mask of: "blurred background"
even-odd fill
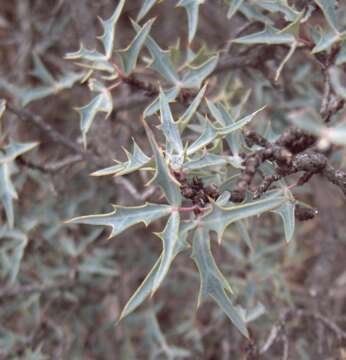
[[[254,359],[285,359],[285,346],[289,348],[289,359],[346,359],[345,331],[346,327],[346,245],[345,200],[339,190],[317,176],[306,186],[297,191],[298,198],[318,209],[319,215],[313,220],[297,224],[294,241],[287,245],[284,241],[280,219],[272,215],[251,219],[247,225],[256,253],[250,255],[235,225],[227,231],[222,247],[216,246],[212,249],[218,264],[230,282],[237,290],[239,303],[258,309],[258,318],[249,325],[253,341],[249,342],[243,338],[214,303],[206,302],[196,309],[199,280],[194,264],[187,253],[177,258],[167,278],[158,292],[132,315],[116,325],[121,309],[151,268],[160,251],[160,240],[151,233],[162,231],[162,223],[156,222],[147,229],[142,225],[135,226],[114,239],[108,240],[108,229],[85,226],[66,226],[63,221],[77,215],[111,211],[111,204],[138,205],[158,197],[155,189],[144,187],[149,177],[143,172],[119,178],[95,178],[88,175],[99,168],[112,165],[114,159],[125,160],[122,147],[128,148],[132,137],[148,153],[149,147],[139,118],[150,99],[129,86],[123,84],[114,94],[114,110],[108,119],[96,118],[88,136],[88,156],[83,153],[78,114],[74,109],[90,102],[90,89],[78,81],[52,93],[39,95],[24,107],[19,104],[24,90],[41,86],[35,74],[38,58],[55,78],[80,71],[73,63],[64,59],[65,53],[78,50],[81,41],[86,48],[98,48],[97,37],[101,31],[98,16],[105,19],[112,15],[117,0],[3,0],[0,4],[0,96],[8,101],[8,108],[1,121],[1,148],[11,140],[21,142],[39,142],[39,147],[15,159],[12,178],[19,196],[15,204],[15,230],[8,230],[4,224],[0,231],[0,359],[7,359]],[[245,34],[263,28],[260,18],[252,17],[251,26],[242,12],[227,20],[228,1],[211,0],[201,5],[197,34],[191,48],[196,51],[202,47],[215,51],[222,50],[222,61],[210,81],[217,84],[230,76],[235,98],[249,88],[253,91],[247,105],[249,112],[267,103],[273,127],[278,132],[287,125],[286,112],[301,103],[317,105],[321,97],[321,74],[318,64],[303,51],[297,52],[284,69],[280,81],[274,84],[275,68],[286,52],[286,48],[257,46],[246,48],[228,43],[241,31]],[[185,9],[176,7],[176,1],[166,0],[154,7],[146,18],[157,17],[151,33],[163,49],[170,48],[173,57],[178,39],[182,48],[187,47],[187,22]],[[128,0],[117,27],[117,48],[124,48],[135,36],[129,19],[136,18],[143,1]],[[286,23],[280,13],[270,14],[254,6],[259,15],[271,17],[274,24],[280,27]],[[321,13],[315,8],[312,21],[323,22]],[[301,9],[312,1],[289,2]],[[344,154],[339,152],[335,160],[342,164]],[[279,333],[266,350],[274,331]]]

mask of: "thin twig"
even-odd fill
[[[33,113],[26,109],[16,107],[13,103],[9,102],[7,104],[7,109],[16,115],[21,121],[26,122],[30,122],[32,123],[46,133],[53,142],[59,143],[63,145],[74,152],[74,153],[78,154],[85,159],[91,161],[96,164],[100,165],[103,161],[90,152],[81,150],[81,147],[67,137],[56,130],[50,125],[39,115]]]
[[[125,188],[130,194],[133,198],[139,201],[144,201],[148,199],[155,191],[157,187],[151,186],[149,187],[141,193],[137,190],[133,184],[127,179],[123,177],[115,177],[114,180],[116,183],[121,185],[125,187]]]

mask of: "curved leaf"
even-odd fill
[[[93,225],[99,225],[108,226],[112,228],[109,238],[118,235],[128,228],[134,225],[142,222],[147,226],[152,222],[171,213],[172,207],[168,205],[145,203],[144,205],[131,207],[126,207],[115,205],[113,205],[114,211],[105,214],[89,215],[77,217],[67,221],[66,223],[73,223]]]

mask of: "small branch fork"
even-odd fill
[[[244,159],[243,163],[244,167],[232,193],[231,200],[235,202],[242,202],[245,198],[245,194],[251,187],[253,191],[253,197],[257,198],[267,191],[273,183],[289,175],[302,172],[303,174],[296,183],[296,186],[301,186],[310,180],[313,175],[320,174],[333,184],[339,187],[346,197],[346,172],[334,168],[329,162],[328,158],[312,146],[316,143],[316,137],[305,133],[301,130],[294,127],[287,129],[274,143],[269,142],[257,133],[250,131],[245,131],[244,135],[248,146],[258,145],[262,148],[248,155],[243,155]],[[265,176],[260,185],[252,187],[254,178],[260,167],[267,160],[272,162],[276,168],[276,172],[271,175]]]
[[[322,323],[326,327],[333,332],[339,341],[346,339],[346,332],[340,328],[337,324],[318,312],[311,311],[302,309],[291,309],[283,312],[278,322],[274,324],[271,330],[267,339],[259,351],[260,355],[262,355],[269,351],[269,350],[274,343],[281,339],[283,343],[283,354],[282,359],[287,360],[289,355],[288,348],[288,340],[287,329],[289,320],[295,318],[311,318]]]

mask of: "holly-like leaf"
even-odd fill
[[[37,54],[34,54],[33,57],[34,68],[32,72],[32,75],[41,80],[41,81],[51,85],[55,84],[55,80],[51,73],[50,73]]]
[[[203,0],[180,0],[177,6],[184,7],[186,11],[188,19],[188,39],[189,43],[191,43],[196,33],[198,22],[199,10],[199,6],[205,1]]]
[[[65,59],[70,60],[75,60],[79,59],[89,61],[95,62],[102,61],[106,61],[107,59],[105,55],[101,53],[94,49],[90,50],[84,47],[83,44],[80,44],[80,49],[74,52],[70,52],[65,55]]]
[[[244,1],[245,0],[230,0],[229,7],[227,14],[227,18],[230,19],[233,17],[233,16],[238,10]]]
[[[279,214],[282,219],[284,227],[284,230],[286,242],[288,242],[293,238],[295,226],[295,203],[292,199],[292,201],[288,200],[277,208],[273,210],[273,212]]]
[[[161,128],[166,138],[167,147],[167,151],[171,154],[175,151],[177,154],[182,156],[184,150],[179,130],[177,123],[173,119],[173,117],[169,105],[168,100],[161,88],[160,93],[160,112]]]
[[[179,88],[181,87],[180,79],[173,65],[169,56],[169,51],[165,51],[161,49],[152,37],[149,34],[146,39],[146,46],[152,57],[152,61],[150,67],[152,68],[164,77],[168,81],[172,84]],[[134,22],[132,24],[137,32],[138,33],[142,30],[141,26]]]
[[[225,139],[228,145],[232,152],[231,161],[234,167],[240,168],[242,161],[239,154],[242,149],[242,144],[244,144],[244,139],[240,129],[239,130],[235,130],[226,136]],[[231,126],[235,124],[236,120],[230,112],[226,110],[226,108],[220,103],[215,103],[207,99],[207,105],[212,115],[218,122],[220,124],[224,126]],[[240,115],[240,110],[238,110],[237,114]]]
[[[12,143],[3,149],[3,154],[0,155],[0,200],[4,207],[8,223],[10,228],[12,228],[14,224],[14,219],[13,200],[17,199],[18,197],[17,193],[13,184],[11,180],[11,176],[13,169],[13,161],[19,156],[32,149],[38,145],[38,143]]]
[[[236,307],[232,303],[227,293],[227,292],[232,293],[232,290],[227,280],[222,274],[217,266],[211,251],[209,234],[207,229],[203,227],[197,227],[194,234],[192,257],[195,262],[200,274],[201,281],[198,299],[198,305],[209,296],[213,298],[237,328],[245,337],[249,336],[245,323]]]
[[[115,70],[112,64],[110,64],[105,55],[101,53],[96,50],[91,50],[87,49],[81,44],[78,51],[68,53],[65,55],[65,59],[72,60],[81,60],[84,62],[77,62],[76,64],[81,67],[85,68],[89,68],[93,70],[105,71],[109,73],[115,73]]]
[[[190,121],[196,112],[204,96],[207,87],[206,83],[200,90],[191,103],[185,111],[180,117],[178,121],[180,129],[183,131]]]
[[[335,9],[336,5],[336,0],[314,0],[317,5],[319,6],[323,13],[325,18],[330,26],[335,30],[337,31],[336,13]]]
[[[233,40],[234,43],[243,44],[266,44],[270,45],[277,44],[290,44],[295,41],[295,37],[292,34],[286,33],[268,26],[266,26],[263,31],[247,35]]]
[[[278,208],[287,201],[287,198],[282,191],[278,191],[265,198],[239,205],[233,205],[229,207],[221,206],[217,203],[213,203],[211,211],[199,220],[199,225],[207,228],[208,230],[216,232],[218,240],[218,242],[221,242],[225,229],[233,222],[253,216],[262,214],[264,212],[273,210]]]
[[[195,153],[197,151],[203,148],[213,141],[216,137],[217,136],[217,132],[213,126],[210,123],[208,119],[203,117],[199,114],[198,115],[200,121],[204,123],[204,127],[202,132],[200,136],[188,147],[187,151],[187,155],[191,155]]]
[[[111,56],[113,50],[114,44],[115,32],[115,28],[118,20],[121,14],[123,8],[125,4],[125,0],[120,0],[113,14],[109,19],[105,20],[100,19],[101,24],[103,28],[103,33],[102,35],[98,37],[101,41],[104,47],[106,57],[108,60]]]
[[[160,233],[155,234],[162,240],[163,248],[160,258],[161,258],[160,264],[157,270],[154,281],[152,292],[152,294],[158,289],[162,281],[166,275],[175,256],[176,245],[178,241],[180,220],[180,215],[178,211],[173,212],[168,221],[164,230]]]
[[[121,176],[138,170],[143,167],[149,163],[151,159],[145,155],[141,149],[136,143],[133,138],[133,149],[132,154],[125,149],[123,149],[125,152],[128,160],[125,162],[116,162],[119,164],[99,170],[91,174],[93,176],[103,176],[108,175]]]
[[[6,107],[6,100],[0,98],[0,119],[5,111]]]
[[[144,110],[143,117],[145,118],[150,116],[156,113],[160,108],[160,96],[159,96],[155,98],[155,100]],[[164,93],[166,98],[169,103],[174,101],[179,94],[180,90],[179,88],[175,87],[174,87],[167,90],[163,90]]]
[[[208,167],[220,166],[225,165],[228,163],[227,158],[227,156],[218,155],[214,154],[210,154],[206,153],[207,154],[202,155],[202,157],[188,161],[186,161],[183,165],[183,169],[186,170],[190,170],[190,171],[202,169]]]
[[[181,204],[182,199],[179,187],[179,184],[175,178],[171,174],[166,160],[163,155],[162,150],[158,145],[155,140],[154,135],[148,126],[145,122],[143,122],[154,156],[156,165],[155,172],[153,177],[148,184],[153,184],[159,186],[162,190],[168,202],[172,205],[179,207]]]
[[[87,141],[86,137],[88,132],[97,113],[100,112],[106,113],[107,118],[113,110],[113,106],[112,97],[109,91],[105,89],[102,91],[86,105],[82,107],[76,109],[80,115],[80,127],[82,134],[83,139],[83,143],[86,148],[87,145]]]
[[[239,130],[252,121],[256,115],[260,112],[265,109],[266,106],[263,106],[263,107],[248,115],[243,117],[232,124],[221,128],[217,128],[217,131],[218,135],[222,136],[230,134],[234,132],[235,131]]]
[[[126,304],[124,308],[121,313],[119,321],[135,310],[150,294],[152,294],[155,287],[155,283],[159,273],[159,269],[161,265],[162,261],[162,253],[155,263],[153,267],[148,274],[139,287],[131,297]],[[186,240],[188,233],[188,227],[186,223],[182,223],[184,224],[180,224],[178,240],[175,243],[173,254],[171,257],[171,263],[178,254],[190,246]]]
[[[53,83],[41,85],[35,87],[27,86],[21,87],[14,84],[10,83],[4,79],[0,79],[0,87],[11,94],[21,102],[22,106],[25,106],[34,101],[42,99],[52,95],[54,95],[65,89],[71,88],[76,82],[81,80],[85,76],[84,72],[77,73],[75,72],[68,72],[58,77]]]
[[[146,15],[150,10],[159,0],[144,0],[142,4],[141,8],[137,16],[136,21],[139,22],[142,18],[146,16]]]
[[[26,235],[18,230],[11,229],[7,229],[5,226],[0,229],[0,237],[2,245],[0,251],[2,274],[8,278],[9,285],[13,285],[17,278],[20,268],[21,263],[24,253],[26,247],[28,243],[28,239]]]
[[[282,1],[280,0],[278,1],[264,1],[256,2],[256,6],[258,6],[272,13],[280,12],[280,13],[284,14],[285,20],[289,22],[294,22],[300,14],[300,13],[293,8],[293,7],[289,6],[286,0]]]
[[[202,83],[213,71],[217,65],[219,56],[217,55],[207,60],[207,61],[196,67],[190,66],[187,67],[186,71],[183,76],[182,81],[182,86],[185,88],[200,88]]]
[[[108,226],[112,228],[109,238],[113,237],[118,235],[128,228],[139,223],[144,223],[146,227],[152,222],[171,213],[173,207],[167,205],[147,203],[143,205],[131,207],[125,207],[117,205],[113,205],[114,210],[110,213],[93,215],[80,216],[67,221],[66,223],[72,223]]]
[[[121,58],[125,74],[128,75],[131,73],[136,66],[139,54],[144,44],[151,29],[154,19],[151,19],[145,24],[137,34],[130,44],[129,44],[127,48],[120,50],[117,52]]]
[[[10,144],[6,146],[2,149],[2,153],[0,153],[0,163],[6,163],[10,162],[14,160],[19,156],[31,150],[39,144],[38,142],[30,143],[23,143],[11,142]]]
[[[343,37],[344,39],[344,34],[342,35],[335,31],[334,29],[330,30],[330,29],[326,30],[320,29],[320,34],[319,39],[315,46],[312,50],[312,54],[316,54],[320,52],[328,50],[334,43],[339,42]]]

